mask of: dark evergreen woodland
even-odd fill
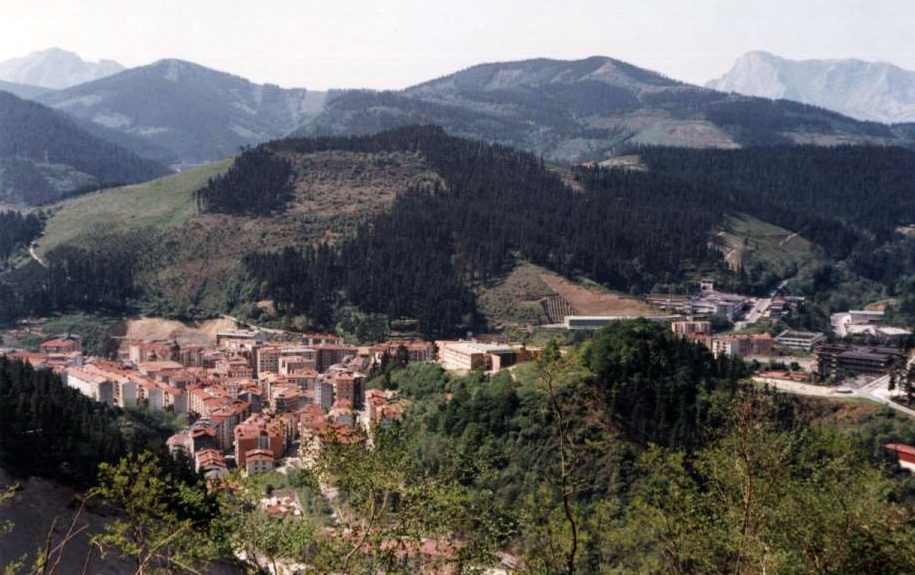
[[[0,212],[0,261],[8,257],[18,247],[27,246],[42,233],[42,219],[36,214],[30,214],[24,215],[17,211]]]
[[[319,320],[338,296],[369,311],[417,318],[426,335],[460,332],[475,327],[475,305],[468,287],[507,272],[517,255],[567,275],[580,273],[618,289],[645,291],[659,281],[672,281],[686,265],[720,259],[705,241],[713,225],[720,219],[724,205],[703,201],[709,194],[678,180],[646,173],[583,169],[578,176],[586,190],[574,191],[533,155],[506,147],[450,137],[435,127],[412,127],[363,138],[327,138],[278,141],[268,146],[278,152],[307,153],[338,149],[368,153],[394,150],[420,152],[447,183],[442,187],[407,190],[388,211],[363,226],[356,235],[333,247],[304,248],[298,259],[290,249],[281,254],[254,254],[247,258],[248,269],[265,288],[264,294],[290,313],[303,313]],[[223,191],[244,194],[241,188]]]

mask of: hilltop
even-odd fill
[[[52,90],[62,89],[108,76],[124,70],[123,66],[113,60],[102,60],[96,63],[84,61],[78,54],[57,48],[34,52],[23,57],[11,59],[0,63],[0,80],[35,86]]]
[[[593,57],[574,61],[542,59],[484,64],[398,91],[343,91],[328,99],[322,112],[295,132],[295,136],[365,134],[406,125],[432,123],[441,125],[453,135],[496,142],[528,150],[551,159],[574,161],[602,160],[641,145],[729,148],[766,144],[807,143],[817,144],[864,143],[884,144],[903,141],[901,136],[885,125],[861,122],[824,109],[785,100],[773,101],[721,92],[672,80],[662,75],[611,58]]]
[[[38,100],[50,107],[116,132],[120,132],[170,152],[178,165],[188,165],[223,159],[236,155],[240,147],[252,145],[284,135],[306,120],[323,101],[324,94],[298,89],[284,89],[271,84],[259,85],[239,77],[180,60],[168,59],[145,66],[129,69],[104,78],[39,96]]]
[[[884,62],[870,62],[854,59],[824,60],[789,60],[767,52],[755,51],[743,55],[726,74],[707,83],[707,87],[717,90],[774,99],[785,99],[822,107],[861,120],[882,122],[890,124],[915,121],[915,73]]]

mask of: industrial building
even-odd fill
[[[816,348],[817,362],[817,371],[821,377],[844,377],[850,375],[885,375],[894,364],[904,365],[906,359],[905,354],[902,350],[895,348],[872,346],[859,346],[844,344],[826,344]]]
[[[774,338],[775,343],[785,347],[806,351],[812,350],[814,346],[826,340],[826,336],[821,332],[803,332],[799,331],[785,330]]]

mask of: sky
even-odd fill
[[[686,81],[700,84],[727,71],[737,57],[750,50],[766,50],[788,58],[855,58],[887,61],[915,71],[915,0],[429,0],[139,0],[0,0],[0,61],[55,46],[76,52],[86,60],[113,59],[129,67],[147,64],[162,58],[181,58],[257,81],[275,83],[285,87],[398,89],[480,63],[539,57],[571,59],[595,55],[611,56]]]

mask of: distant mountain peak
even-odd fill
[[[308,92],[304,89],[284,89],[252,83],[247,79],[177,58],[167,58],[104,78],[41,96],[38,100],[52,108],[69,114],[95,126],[117,131],[136,141],[122,144],[139,153],[143,151],[134,145],[139,140],[167,152],[174,160],[171,165],[181,167],[225,158],[236,153],[239,147],[258,143],[285,135],[314,115],[315,100],[323,103],[322,94]],[[165,157],[156,154],[155,159],[165,161]]]
[[[123,66],[113,60],[103,59],[96,63],[84,61],[78,54],[56,47],[34,52],[22,57],[0,62],[0,80],[52,89],[63,89],[114,74],[124,70]]]
[[[719,78],[709,81],[705,86],[721,91],[773,99],[782,98],[823,107],[857,119],[887,123],[915,122],[915,73],[885,62],[869,62],[857,59],[791,60],[763,51],[752,51],[739,58],[729,72]]]

